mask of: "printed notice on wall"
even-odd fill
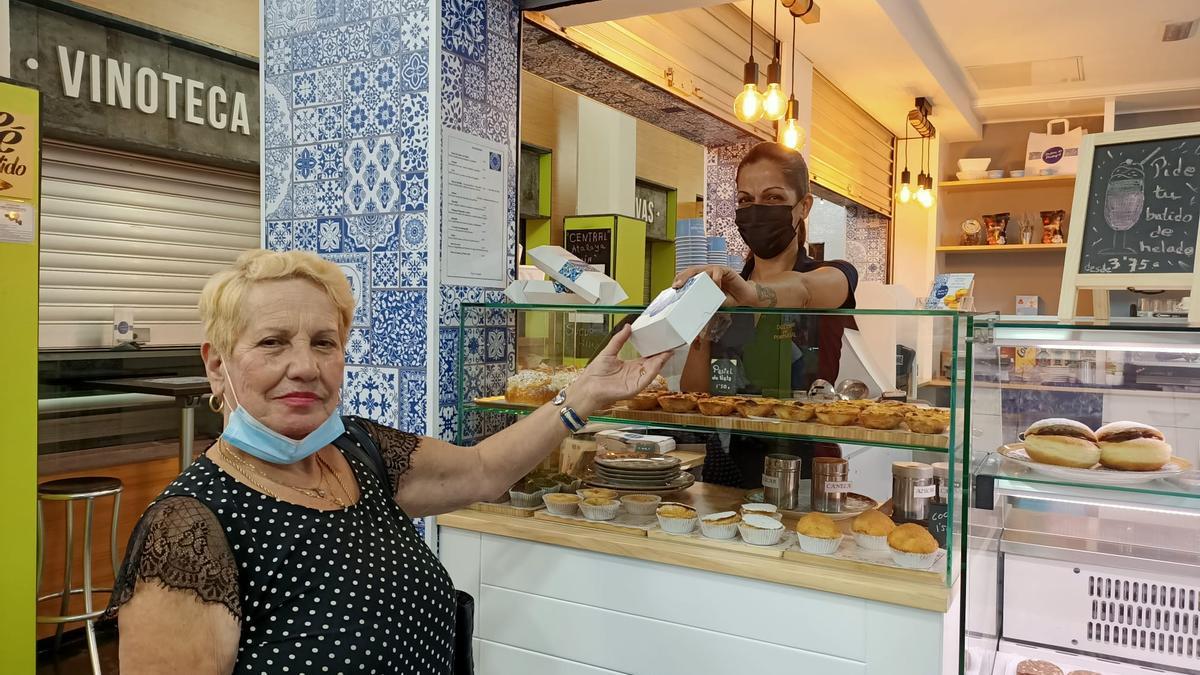
[[[33,241],[35,230],[35,210],[32,204],[7,200],[0,200],[0,242],[19,243],[29,243]]]
[[[505,264],[508,241],[508,201],[510,197],[507,178],[508,152],[504,146],[475,136],[448,130],[444,132],[441,192],[442,209],[441,247],[442,277],[445,284],[504,288],[507,278]]]

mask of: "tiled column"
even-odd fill
[[[519,14],[514,0],[266,0],[264,11],[263,86],[263,181],[264,247],[311,250],[341,265],[350,280],[358,304],[348,347],[343,409],[405,430],[451,438],[455,429],[454,359],[457,342],[458,304],[464,300],[499,300],[501,291],[443,285],[438,252],[440,220],[439,177],[441,130],[448,128],[473,133],[511,147],[507,179],[515,193]],[[503,377],[514,339],[503,320],[491,332],[482,316],[467,336],[481,339],[467,361],[486,378]],[[493,224],[510,244],[515,237],[515,197],[507,221]]]

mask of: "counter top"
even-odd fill
[[[441,526],[590,551],[782,584],[937,612],[947,612],[957,587],[948,587],[941,581],[895,574],[895,570],[865,571],[861,565],[832,559],[820,565],[705,547],[656,538],[548,521],[538,518],[519,517],[469,510],[461,510],[436,517],[437,525]],[[677,501],[690,504],[703,513],[732,509],[742,502],[746,491],[698,483],[678,497]],[[795,524],[785,517],[786,526]]]

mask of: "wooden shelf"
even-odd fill
[[[1006,245],[938,246],[935,250],[940,253],[991,253],[996,254],[1020,252],[1064,252],[1068,245],[1064,244],[1018,244]]]
[[[941,189],[951,190],[962,189],[1005,188],[1034,187],[1049,187],[1073,185],[1075,181],[1075,175],[1057,175],[1053,176],[1041,176],[1010,178],[942,181],[937,185]]]

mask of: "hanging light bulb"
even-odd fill
[[[734,100],[734,112],[738,119],[747,123],[753,123],[759,121],[763,115],[763,101],[762,96],[757,87],[759,72],[758,66],[754,59],[754,33],[755,29],[754,14],[754,0],[751,4],[750,27],[750,51],[749,58],[744,67],[743,89]]]
[[[791,149],[799,151],[804,145],[806,141],[806,132],[799,122],[798,117],[798,102],[795,96],[795,34],[796,20],[793,16],[793,26],[791,46],[792,52],[792,75],[791,82],[792,88],[791,95],[787,102],[785,116],[786,120],[782,126],[780,133],[780,143]],[[779,43],[776,43],[778,55]]]
[[[925,198],[921,203],[924,207],[929,208],[933,205],[935,198],[933,188],[933,179],[931,174],[926,176],[925,189]]]
[[[799,124],[798,117],[798,102],[793,95],[788,101],[787,107],[786,120],[782,128],[780,139],[781,144],[793,150],[800,150],[803,146],[806,140],[806,134],[804,128]]]
[[[762,100],[762,105],[765,118],[771,121],[777,121],[783,119],[787,111],[789,101],[781,88],[781,65],[777,59],[768,66],[768,86]]]
[[[773,44],[773,58],[768,67],[768,85],[763,98],[764,117],[771,121],[778,121],[784,118],[787,111],[788,100],[781,88],[782,80],[781,45],[778,39],[777,23],[778,13],[778,2],[773,2],[774,11],[772,40]]]
[[[915,199],[923,206],[928,206],[926,202],[929,198],[928,191],[925,186],[926,175],[923,171],[918,175],[917,182],[918,189],[915,194]]]
[[[911,180],[911,176],[910,172],[907,168],[902,171],[901,178],[901,186],[898,192],[897,198],[900,203],[907,203],[912,200],[913,194],[909,184]]]

